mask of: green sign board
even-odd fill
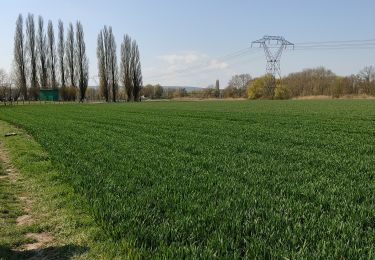
[[[41,101],[58,101],[59,99],[59,90],[53,89],[41,89],[40,92],[39,97]]]

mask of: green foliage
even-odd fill
[[[285,100],[290,98],[291,96],[290,90],[289,87],[284,84],[277,84],[275,89],[274,98],[276,99]]]
[[[375,103],[371,101],[336,101],[189,102],[146,102],[141,104],[39,105],[1,108],[0,118],[25,128],[49,153],[54,164],[62,174],[58,176],[88,201],[92,216],[112,240],[133,245],[147,257],[178,258],[342,258],[353,259],[374,257],[375,233],[374,182],[375,178],[373,120],[375,116]]]
[[[248,90],[248,98],[251,99],[258,99],[262,98],[266,84],[266,78],[264,77],[258,77],[249,85]]]
[[[262,98],[269,99],[273,99],[275,90],[275,84],[281,84],[277,82],[275,78],[271,75],[264,75],[266,76],[259,77],[252,81],[248,86],[248,98],[251,99],[258,99]]]

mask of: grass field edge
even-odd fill
[[[137,250],[127,244],[126,241],[116,242],[110,240],[95,222],[90,214],[87,203],[81,196],[77,195],[69,185],[60,180],[58,171],[47,152],[23,129],[2,120],[0,120],[0,139],[1,147],[9,156],[12,164],[16,168],[20,175],[19,181],[15,184],[21,192],[27,192],[32,199],[33,203],[31,211],[35,221],[33,225],[33,229],[50,232],[54,235],[53,247],[56,257],[67,257],[75,259],[106,259],[141,258]],[[5,137],[5,133],[16,133],[17,136]],[[6,248],[9,252],[12,248]]]

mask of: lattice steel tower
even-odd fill
[[[264,36],[263,38],[252,42],[251,46],[257,45],[261,48],[263,48],[266,56],[267,61],[267,65],[266,70],[267,74],[271,74],[276,78],[277,75],[281,80],[281,78],[280,61],[283,50],[289,48],[287,47],[291,47],[294,48],[294,44],[284,39],[284,37],[278,36]]]

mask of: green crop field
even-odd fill
[[[375,259],[375,100],[332,101],[272,101],[174,102],[154,102],[133,104],[45,105],[30,105],[0,108],[0,118],[26,129],[47,151],[61,174],[60,178],[86,199],[92,214],[105,235],[120,243],[128,243],[138,249],[144,256],[220,258],[266,257]]]

